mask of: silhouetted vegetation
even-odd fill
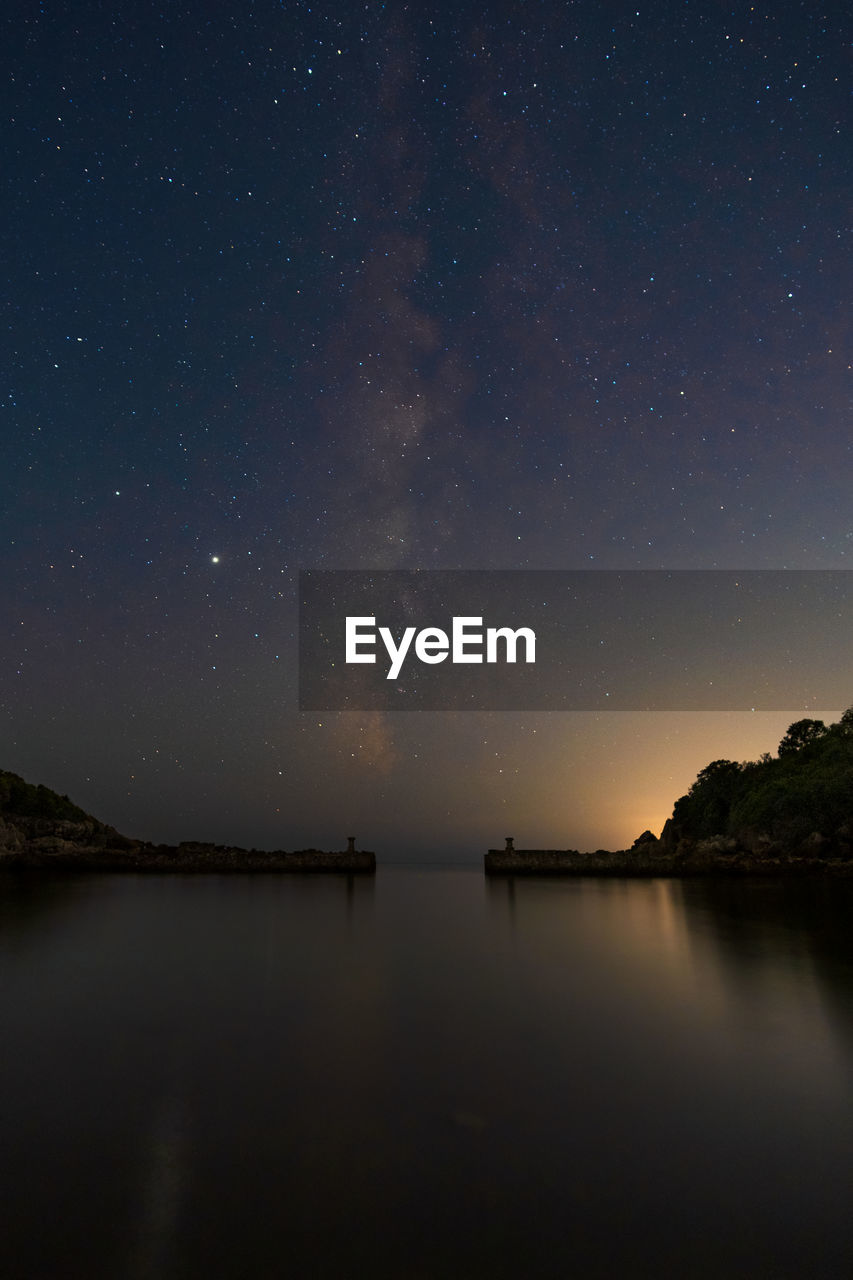
[[[760,833],[776,844],[791,846],[818,832],[830,840],[853,824],[853,706],[844,713],[839,722],[828,726],[822,720],[804,719],[791,724],[781,741],[776,757],[766,754],[757,762],[714,761],[701,771],[687,794],[675,803],[672,822],[680,836],[694,841],[719,836],[733,836],[743,841],[744,833]]]
[[[0,770],[0,815],[80,822],[90,820],[90,816],[70,801],[67,795],[61,796],[47,787],[28,783],[16,774]]]
[[[30,784],[14,773],[0,770],[0,871],[48,868],[53,871],[207,872],[322,872],[352,874],[375,873],[375,854],[368,850],[327,851],[314,849],[266,851],[191,841],[181,842],[179,846],[159,845],[127,837],[83,811],[66,797],[44,786]]]

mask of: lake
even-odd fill
[[[552,1277],[839,1277],[853,1274],[853,883],[807,881],[486,880],[481,871],[380,867],[376,876],[4,876],[0,881],[0,1094],[4,1114],[0,1157],[1,1272],[6,1280],[385,1277],[403,1280]]]

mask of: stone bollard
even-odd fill
[[[514,848],[513,843],[514,837],[510,836],[505,836],[506,843],[505,852],[514,852]]]
[[[348,843],[347,852],[350,853],[355,853],[355,836],[347,836]]]

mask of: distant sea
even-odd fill
[[[803,881],[486,880],[481,871],[381,867],[376,876],[4,876],[0,882],[0,1274],[7,1280],[208,1280],[213,1277],[402,1280],[689,1277],[808,1278],[853,1276],[853,884]]]

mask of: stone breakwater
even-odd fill
[[[518,849],[488,850],[483,861],[486,875],[546,876],[551,875],[645,877],[681,877],[711,875],[822,875],[853,876],[853,862],[846,859],[816,857],[807,853],[796,855],[782,853],[757,855],[737,848],[725,847],[735,842],[709,841],[699,842],[690,852],[672,853],[660,850],[642,847],[626,851],[582,853],[576,850],[530,850]]]
[[[39,819],[17,819],[13,822],[0,818],[0,870],[45,869],[59,871],[159,872],[199,873],[250,872],[319,872],[374,873],[376,864],[374,852],[352,848],[339,852],[311,849],[295,851],[265,851],[197,842],[184,842],[176,846],[156,845],[126,837],[96,821],[76,822]]]

